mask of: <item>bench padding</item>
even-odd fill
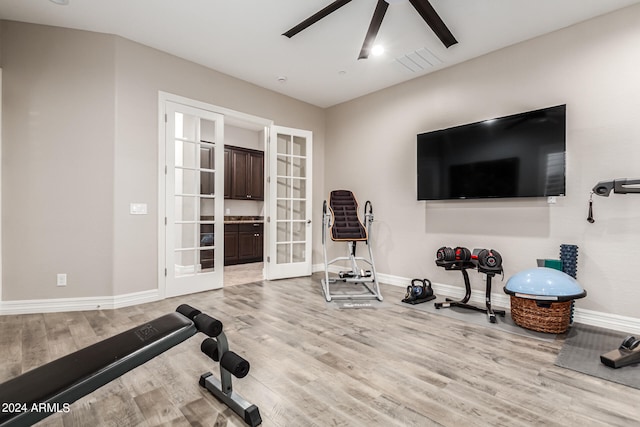
[[[365,228],[358,217],[358,204],[353,192],[346,190],[335,190],[330,193],[330,199],[329,204],[333,217],[331,229],[331,238],[335,241],[367,241],[367,233]]]
[[[178,313],[171,313],[140,326],[99,342],[27,372],[0,385],[0,402],[24,403],[26,408],[31,408],[33,404],[50,403],[68,404],[73,402],[194,335],[197,331],[192,321]],[[17,425],[30,425],[50,415],[50,413],[36,411],[17,413],[0,413],[0,426]]]

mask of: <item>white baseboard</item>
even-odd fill
[[[0,301],[0,315],[24,314],[52,312],[81,311],[101,309],[114,309],[156,301],[160,299],[158,289],[107,297],[97,297],[4,301]],[[576,307],[574,311],[574,322],[635,334],[640,334],[640,318],[636,318],[601,312]],[[464,296],[465,292],[462,287],[438,283],[431,283],[435,294],[439,296],[460,299]],[[411,282],[411,278],[379,273],[378,277],[379,283],[402,287],[407,287]],[[509,295],[494,292],[491,296],[494,307],[510,308],[510,302]],[[469,302],[477,304],[484,304],[485,298],[485,292],[473,289]],[[324,272],[324,264],[317,264],[312,267],[312,272]],[[331,273],[338,273],[343,268],[333,265],[328,268]]]
[[[23,314],[53,312],[82,311],[102,309],[113,309],[125,307],[159,300],[159,293],[157,289],[146,291],[108,297],[65,298],[55,299],[24,300],[12,301],[0,301],[0,315]]]
[[[640,334],[640,318],[636,318],[584,309],[575,306],[573,318],[574,322],[594,326],[625,332],[631,334]],[[460,286],[455,286],[439,283],[432,283],[432,287],[436,295],[443,297],[448,297],[454,299],[461,299],[465,294],[464,288]],[[378,279],[380,283],[403,287],[410,285],[412,279],[403,277],[386,274],[378,273]],[[492,292],[491,297],[493,307],[510,308],[510,297],[503,293]],[[480,290],[473,289],[469,302],[476,304],[484,305],[485,301],[485,292]],[[332,273],[336,273],[349,268],[343,266],[331,265],[328,270]],[[314,272],[324,272],[324,264],[317,264],[312,267]]]

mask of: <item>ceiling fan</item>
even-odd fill
[[[428,0],[408,0],[447,48],[458,42],[437,13]],[[365,59],[368,57],[388,7],[389,3],[397,2],[399,0],[378,0],[374,13],[361,50],[358,59]],[[283,35],[290,38],[352,1],[353,0],[338,0],[333,2],[324,8],[287,31]]]

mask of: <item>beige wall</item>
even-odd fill
[[[314,170],[323,171],[324,110],[118,37],[36,25],[2,21],[3,109],[4,113],[2,183],[3,300],[14,300],[118,295],[157,288],[158,252],[158,91],[164,91],[272,120],[277,124],[311,130],[314,134]],[[147,203],[149,215],[129,215],[129,206],[131,202]],[[69,282],[66,288],[55,287],[55,273],[67,273]],[[314,192],[321,198],[323,179],[320,173],[314,184]]]
[[[110,294],[112,287],[113,229],[114,151],[115,97],[114,65],[115,45],[112,38],[98,34],[2,22],[3,114],[2,180],[3,300],[81,297]],[[56,287],[56,273],[68,273],[68,287]]]
[[[495,52],[482,57],[334,107],[327,110],[326,189],[351,188],[361,200],[372,200],[377,221],[374,226],[377,268],[380,272],[403,277],[426,277],[438,283],[463,284],[461,274],[437,269],[433,261],[439,246],[491,247],[502,253],[505,266],[505,279],[517,272],[536,265],[536,258],[558,258],[560,243],[579,245],[578,279],[588,291],[588,297],[578,303],[578,307],[638,318],[637,302],[640,297],[640,288],[634,264],[640,255],[640,196],[618,195],[594,200],[596,223],[586,222],[588,194],[597,181],[619,177],[640,178],[640,80],[637,75],[640,64],[640,5],[601,18]],[[567,196],[558,198],[557,205],[547,205],[546,200],[534,199],[479,201],[416,202],[416,134],[423,132],[563,103],[567,103]],[[480,274],[470,274],[474,288],[483,287]],[[498,293],[505,283],[494,281]]]

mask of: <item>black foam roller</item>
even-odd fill
[[[246,376],[249,372],[250,368],[250,363],[240,356],[235,353],[231,351],[226,351],[222,356],[220,363],[221,366],[228,371],[237,378],[242,378]]]
[[[218,320],[204,313],[197,314],[193,320],[198,331],[203,333],[211,337],[216,337],[222,333],[223,328],[223,324]]]
[[[574,278],[577,278],[577,269],[578,245],[562,244],[560,246],[560,259],[563,265],[562,271],[567,274]]]
[[[575,279],[577,278],[578,250],[578,246],[569,244],[560,244],[560,259],[562,262],[562,271]],[[570,311],[570,324],[572,324],[574,315],[575,301],[572,301]]]
[[[211,338],[206,338],[201,345],[201,351],[210,358],[216,362],[220,361],[219,360],[218,347],[216,339]]]
[[[193,321],[196,315],[201,314],[201,311],[190,306],[186,304],[182,304],[176,308],[176,311],[181,314]]]

